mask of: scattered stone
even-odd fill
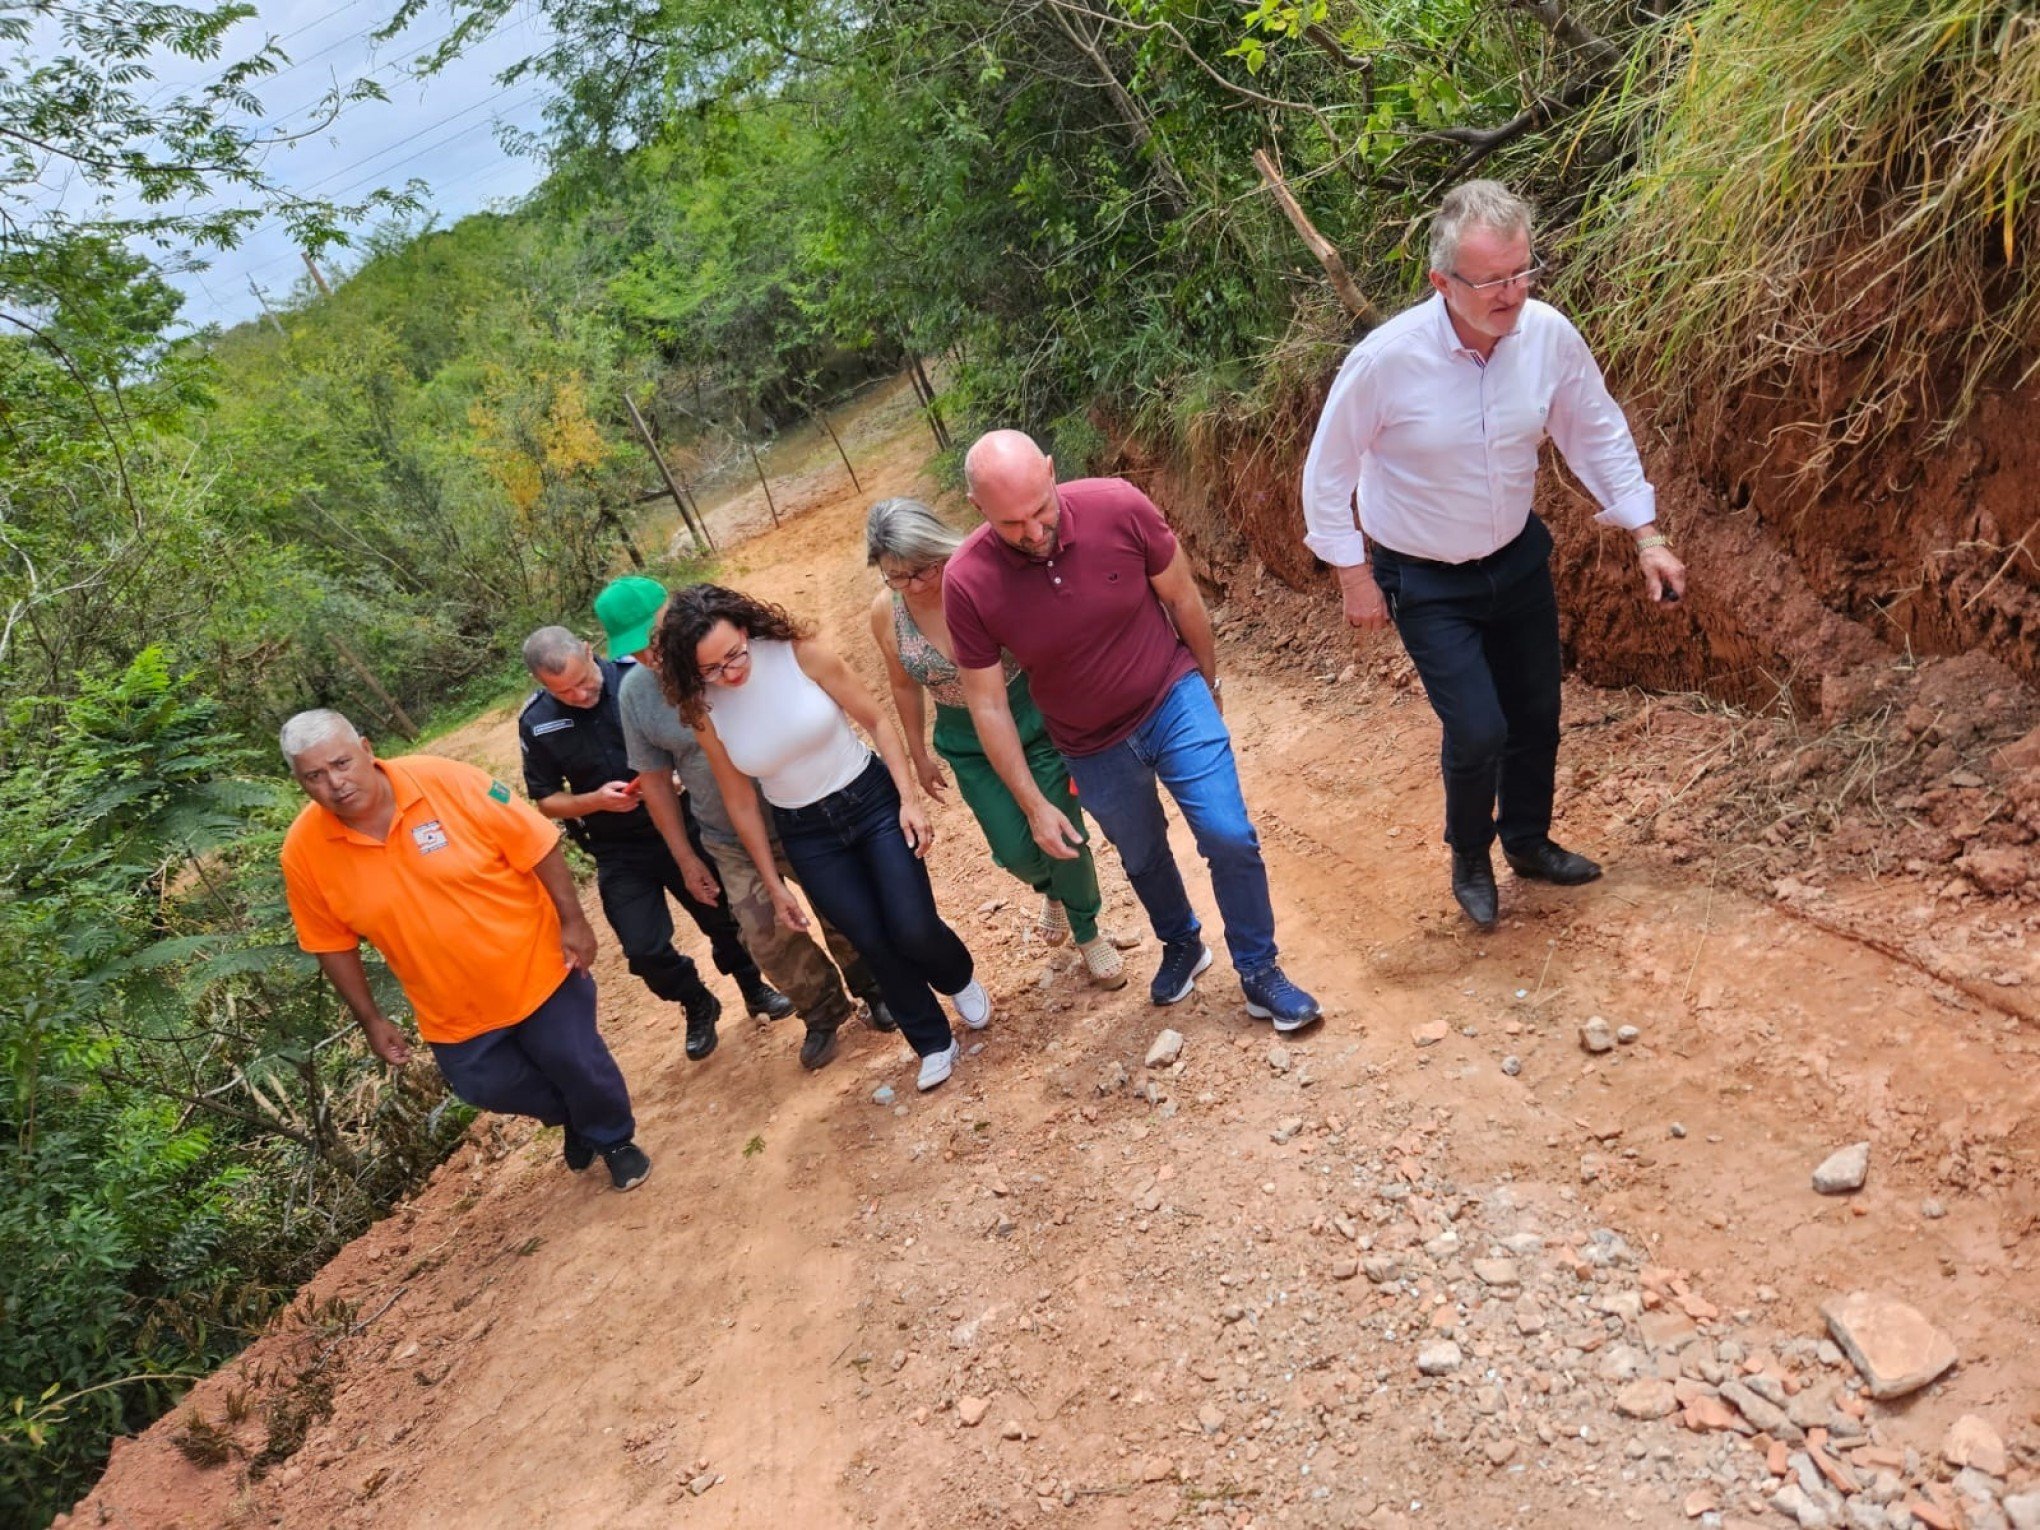
[[[1683,1123],[1675,1121],[1669,1124],[1669,1135],[1676,1139],[1684,1139],[1688,1134],[1687,1129]]]
[[[1971,1467],[1992,1477],[2003,1479],[2007,1464],[2006,1448],[1998,1432],[1985,1420],[1977,1415],[1965,1414],[1951,1424],[1941,1445],[1941,1453],[1946,1463],[1958,1468]]]
[[[1143,1483],[1150,1484],[1168,1481],[1176,1475],[1177,1468],[1174,1462],[1165,1457],[1152,1457],[1143,1461],[1140,1467],[1140,1478]]]
[[[1492,1467],[1499,1468],[1505,1465],[1515,1457],[1518,1449],[1517,1442],[1512,1439],[1489,1441],[1484,1447],[1484,1453]]]
[[[1362,1266],[1370,1282],[1378,1285],[1391,1282],[1399,1278],[1401,1271],[1401,1262],[1396,1256],[1384,1254],[1372,1254],[1363,1259]]]
[[[1519,1076],[1522,1071],[1522,1063],[1519,1057],[1512,1054],[1504,1057],[1500,1065],[1502,1073],[1511,1077]]]
[[[1638,1325],[1645,1343],[1652,1349],[1669,1353],[1677,1351],[1698,1337],[1699,1330],[1696,1323],[1683,1312],[1660,1310],[1642,1313]]]
[[[1458,1369],[1463,1362],[1463,1355],[1457,1343],[1449,1340],[1442,1340],[1427,1344],[1420,1349],[1416,1363],[1419,1373],[1426,1376],[1442,1376]]]
[[[1832,1154],[1815,1169],[1812,1179],[1813,1189],[1822,1194],[1833,1195],[1850,1193],[1861,1188],[1867,1177],[1870,1143],[1862,1140]]]
[[[1948,1214],[1945,1204],[1937,1198],[1930,1198],[1923,1201],[1920,1208],[1920,1213],[1923,1218],[1930,1220],[1938,1220],[1943,1218]]]
[[[1164,1029],[1157,1036],[1148,1050],[1145,1060],[1146,1066],[1153,1068],[1165,1068],[1174,1064],[1180,1056],[1185,1043],[1182,1034],[1173,1029]]]
[[[1635,1043],[1640,1037],[1641,1033],[1639,1028],[1634,1025],[1623,1025],[1616,1031],[1616,1039],[1619,1044],[1628,1045]]]
[[[1547,1318],[1541,1306],[1534,1297],[1526,1296],[1519,1299],[1514,1308],[1514,1321],[1518,1332],[1526,1336],[1533,1336],[1543,1331],[1547,1325]]]
[[[1475,1275],[1483,1284],[1491,1286],[1513,1286],[1521,1283],[1518,1268],[1514,1260],[1502,1258],[1478,1258],[1472,1261],[1472,1268]]]
[[[1649,1354],[1633,1345],[1618,1343],[1609,1347],[1599,1362],[1597,1373],[1603,1380],[1612,1383],[1626,1382],[1655,1374],[1655,1366]]]
[[[1291,1058],[1287,1049],[1278,1043],[1269,1045],[1266,1055],[1267,1066],[1276,1074],[1286,1074],[1291,1068]]]
[[[694,1476],[687,1484],[689,1492],[696,1497],[703,1495],[722,1480],[721,1475],[709,1472],[703,1472]]]
[[[1682,1413],[1682,1423],[1693,1432],[1720,1432],[1725,1431],[1748,1432],[1752,1427],[1716,1395],[1700,1395],[1687,1402]]]
[[[1579,1042],[1583,1049],[1592,1054],[1604,1053],[1613,1049],[1616,1043],[1605,1020],[1598,1016],[1593,1016],[1579,1027]]]
[[[1206,1402],[1198,1410],[1197,1417],[1200,1428],[1207,1434],[1216,1434],[1224,1428],[1225,1415],[1222,1409],[1212,1402]]]
[[[895,1096],[894,1090],[888,1085],[881,1085],[873,1091],[871,1098],[875,1104],[882,1106],[888,1106],[893,1103]]]
[[[1868,1384],[1871,1397],[1882,1400],[1903,1396],[1927,1386],[1957,1363],[1959,1356],[1951,1340],[1913,1307],[1883,1294],[1859,1291],[1822,1302],[1820,1310],[1834,1338]]]
[[[956,1407],[960,1424],[964,1427],[975,1427],[981,1423],[988,1411],[989,1403],[987,1399],[966,1395],[958,1399]]]
[[[1683,1500],[1682,1509],[1687,1518],[1698,1518],[1703,1515],[1717,1512],[1721,1506],[1721,1494],[1714,1488],[1699,1488],[1688,1493]]]
[[[1271,1140],[1278,1145],[1285,1145],[1298,1135],[1303,1129],[1304,1125],[1303,1119],[1299,1117],[1291,1117],[1280,1121],[1270,1134]]]
[[[1358,1261],[1351,1259],[1342,1259],[1334,1262],[1331,1267],[1331,1275],[1334,1280],[1343,1282],[1353,1279],[1359,1272]]]
[[[1643,1378],[1628,1383],[1617,1392],[1614,1401],[1616,1411],[1627,1418],[1652,1421],[1665,1418],[1678,1410],[1679,1405],[1671,1383],[1655,1378]]]
[[[1102,1067],[1096,1083],[1096,1092],[1100,1095],[1110,1095],[1124,1088],[1129,1076],[1125,1067],[1121,1061],[1114,1059]]]
[[[1804,1431],[1791,1421],[1782,1409],[1765,1399],[1740,1381],[1725,1381],[1720,1388],[1720,1396],[1733,1406],[1756,1428],[1778,1440],[1799,1443],[1805,1439]]]
[[[1438,1020],[1412,1029],[1411,1036],[1414,1045],[1420,1048],[1429,1047],[1445,1040],[1450,1032],[1449,1023],[1443,1020]]]
[[[2001,1506],[2008,1519],[2013,1530],[2040,1530],[2040,1486],[2028,1491],[2003,1498]]]

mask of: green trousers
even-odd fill
[[[1025,814],[984,753],[968,709],[937,704],[932,737],[934,748],[952,769],[960,793],[980,825],[996,862],[1036,890],[1063,903],[1076,941],[1095,939],[1102,900],[1094,861],[1088,843],[1073,860],[1051,858],[1035,843]],[[1022,674],[1009,685],[1010,707],[1033,778],[1046,797],[1083,833],[1082,817],[1066,764],[1051,741]]]

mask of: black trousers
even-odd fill
[[[1534,515],[1517,538],[1484,559],[1457,565],[1418,559],[1377,544],[1372,550],[1376,578],[1442,727],[1441,762],[1445,788],[1445,839],[1456,851],[1485,852],[1499,836],[1506,851],[1529,852],[1549,837],[1559,734],[1561,659],[1555,591],[1550,571],[1551,536]]]
[[[702,904],[686,889],[677,862],[656,832],[638,840],[596,843],[592,848],[597,863],[597,885],[604,912],[622,947],[629,969],[659,998],[680,1003],[703,987],[696,963],[673,946],[674,925],[666,900],[669,892],[709,941],[715,966],[748,994],[763,982],[761,971],[743,942],[726,897],[719,890],[715,904]],[[685,820],[691,845],[712,869],[715,863],[705,852],[690,813]]]

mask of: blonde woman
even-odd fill
[[[923,695],[934,702],[933,749],[954,773],[957,789],[978,822],[996,862],[1044,896],[1038,927],[1052,946],[1074,937],[1092,983],[1113,990],[1126,984],[1126,968],[1113,941],[1097,928],[1102,901],[1093,855],[1086,844],[1073,859],[1051,859],[1034,840],[1026,814],[996,773],[980,744],[952,655],[943,610],[943,570],[962,537],[925,504],[909,498],[889,498],[873,505],[867,517],[867,559],[886,583],[869,610],[874,638],[883,656],[916,776],[931,799],[941,800],[950,783],[930,751]],[[1007,658],[1008,698],[1032,774],[1044,793],[1082,834],[1082,819],[1066,766],[1029,694],[1027,677]]]

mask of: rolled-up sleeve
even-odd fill
[[[1304,545],[1325,562],[1337,568],[1366,563],[1366,540],[1358,526],[1353,504],[1363,461],[1376,433],[1378,418],[1374,357],[1357,350],[1349,354],[1331,388],[1304,465],[1301,494],[1306,531]]]
[[[1633,530],[1655,519],[1655,490],[1645,476],[1641,458],[1623,412],[1610,393],[1600,369],[1579,333],[1567,322],[1561,341],[1562,363],[1547,422],[1548,433],[1572,469],[1603,509],[1594,518],[1597,523]]]

